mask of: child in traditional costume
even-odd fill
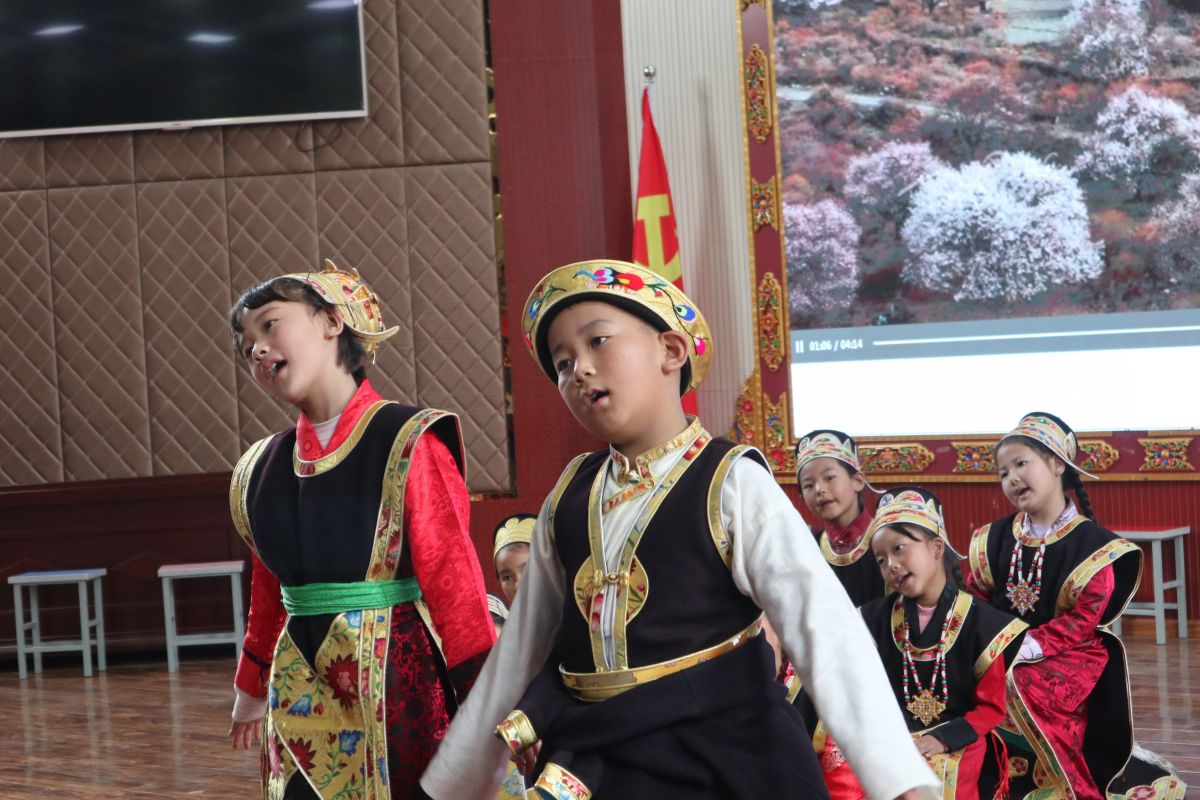
[[[680,397],[701,383],[712,358],[710,330],[698,309],[678,288],[643,267],[616,261],[590,261],[558,268],[540,281],[526,303],[523,319],[526,342],[581,427],[611,447],[573,459],[539,513],[526,572],[506,629],[421,783],[438,800],[491,800],[510,754],[525,766],[539,796],[567,800],[668,797],[674,800],[825,796],[823,784],[803,723],[774,679],[773,654],[760,633],[763,608],[829,724],[863,768],[872,797],[933,797],[934,783],[892,702],[870,638],[795,510],[756,449],[712,438],[695,418],[685,418]]]
[[[469,504],[458,418],[446,412],[383,401],[364,376],[379,344],[398,330],[384,327],[376,297],[358,275],[327,262],[323,272],[285,275],[252,287],[241,295],[230,314],[236,347],[256,382],[273,397],[299,409],[296,426],[253,444],[233,472],[230,501],[234,524],[253,552],[251,606],[245,641],[235,680],[234,747],[248,747],[265,724],[263,784],[265,798],[407,798],[419,795],[418,779],[494,640],[481,572],[468,527]]]
[[[884,582],[870,554],[870,542],[866,534],[873,514],[864,504],[862,495],[870,486],[860,468],[856,443],[847,434],[832,430],[814,430],[802,437],[797,446],[797,480],[804,502],[819,521],[814,533],[818,535],[821,552],[856,607],[884,596]]]
[[[997,444],[995,457],[1003,492],[1017,512],[978,529],[971,538],[968,590],[1000,609],[1018,616],[1030,625],[1008,679],[1008,718],[1002,730],[1008,740],[1013,796],[1051,787],[1058,797],[1083,800],[1126,796],[1146,800],[1183,797],[1183,785],[1163,761],[1134,747],[1127,667],[1123,644],[1107,627],[1120,616],[1135,593],[1143,566],[1141,549],[1096,523],[1080,475],[1093,477],[1074,464],[1079,448],[1074,432],[1058,416],[1033,411]],[[1066,490],[1074,491],[1078,505],[1067,497]]]
[[[510,606],[513,601],[529,558],[531,540],[536,519],[534,515],[519,513],[505,518],[498,523],[493,534],[493,562],[502,593]]]
[[[980,786],[981,772],[991,744],[992,760],[1007,768],[1002,744],[994,731],[1005,717],[1006,660],[1014,657],[1027,624],[958,589],[959,556],[948,540],[939,500],[930,492],[916,487],[899,487],[883,495],[868,531],[873,559],[893,594],[864,605],[860,610],[876,642],[893,691],[919,748],[941,781],[943,800],[972,800],[1006,796],[1001,785]]]

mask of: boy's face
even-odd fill
[[[584,301],[563,310],[551,321],[547,341],[556,373],[559,392],[574,417],[589,433],[606,442],[620,447],[637,442],[643,429],[661,414],[664,386],[669,392],[673,381],[677,398],[678,373],[664,372],[665,349],[659,333],[638,317],[607,303]]]
[[[335,315],[313,309],[300,302],[274,301],[255,309],[246,310],[242,318],[244,331],[241,336],[240,349],[255,382],[276,399],[298,407],[314,392],[331,369],[337,369],[337,341],[342,325]]]

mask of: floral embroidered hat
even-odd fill
[[[503,600],[495,595],[489,593],[487,596],[488,610],[495,620],[502,623],[508,619],[509,611]]]
[[[315,291],[323,300],[337,308],[345,325],[362,344],[365,351],[374,365],[378,345],[398,332],[400,327],[384,328],[378,298],[355,269],[345,270],[338,267],[327,258],[321,272],[295,273],[280,276],[303,282]]]
[[[494,543],[493,552],[493,560],[506,547],[513,544],[530,544],[536,519],[533,515],[525,514],[515,514],[501,520],[494,531],[493,538]]]
[[[796,473],[798,481],[801,469],[808,463],[818,458],[829,457],[845,463],[854,473],[861,473],[862,469],[858,458],[857,446],[852,437],[840,431],[824,429],[810,431],[797,442],[796,457]],[[873,491],[880,492],[867,482],[867,487]]]
[[[1049,450],[1069,467],[1090,478],[1097,478],[1074,463],[1078,453],[1078,442],[1075,433],[1062,419],[1046,412],[1034,411],[1025,415],[1014,429],[1004,436],[997,444],[997,449],[1008,439],[1017,437],[1028,439],[1042,445]]]
[[[551,320],[565,308],[582,301],[597,301],[614,305],[642,319],[659,331],[673,330],[684,334],[688,342],[689,359],[681,377],[680,395],[685,394],[698,386],[707,374],[712,361],[712,336],[708,324],[699,310],[681,289],[647,268],[626,262],[610,260],[592,260],[567,265],[550,272],[539,281],[527,300],[522,317],[522,327],[526,344],[537,362],[552,381],[558,380],[546,342]]]
[[[874,517],[867,531],[865,538],[869,543],[883,527],[906,524],[918,527],[940,538],[948,549],[959,559],[964,558],[953,546],[948,537],[943,518],[940,501],[933,493],[923,488],[912,486],[904,486],[889,490],[881,497]]]

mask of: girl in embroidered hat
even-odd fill
[[[1006,660],[1015,656],[1025,624],[958,589],[959,557],[947,538],[939,500],[928,490],[905,486],[888,491],[882,498],[868,532],[873,558],[893,594],[875,600],[860,609],[878,647],[889,681],[919,748],[943,783],[943,795],[965,800],[1006,796],[993,775],[989,784],[981,784],[982,770],[995,729],[1004,720]],[[1003,747],[997,738],[992,773],[1007,772],[1007,760],[1000,757]]]
[[[229,499],[235,526],[252,551],[251,603],[245,641],[235,677],[234,748],[246,748],[262,734],[266,738],[263,783],[266,797],[325,798],[356,796],[407,798],[418,793],[417,780],[449,723],[457,695],[469,687],[495,637],[468,520],[469,498],[464,479],[461,437],[455,415],[383,401],[364,373],[378,345],[397,330],[384,328],[376,298],[358,274],[328,265],[322,272],[280,276],[246,290],[229,313],[236,349],[257,383],[274,398],[298,408],[296,425],[254,444],[235,466]],[[321,760],[312,755],[328,741],[341,742],[336,758]]]
[[[527,301],[522,319],[527,343],[577,422],[609,447],[577,457],[566,468],[535,522],[529,560],[504,633],[421,782],[436,800],[490,800],[506,756],[517,760],[540,796],[578,800],[641,797],[738,800],[778,795],[823,796],[822,777],[798,713],[774,685],[774,655],[760,634],[764,613],[846,749],[862,762],[867,787],[875,798],[933,798],[933,780],[906,733],[865,630],[797,513],[757,450],[712,436],[682,410],[681,395],[698,385],[711,362],[711,336],[702,314],[680,289],[644,267],[621,262],[597,261],[562,266],[541,279]]]
[[[808,432],[798,441],[796,465],[798,485],[806,505],[819,521],[814,533],[818,535],[821,551],[855,605],[860,606],[883,595],[884,585],[879,572],[869,557],[870,543],[865,534],[873,515],[863,502],[863,492],[870,486],[860,468],[856,444],[851,437],[839,431],[822,429]]]
[[[502,519],[493,531],[493,562],[502,592],[509,606],[513,602],[530,555],[530,545],[536,516],[525,513],[517,513]]]
[[[1141,549],[1094,522],[1089,499],[1078,478],[1084,471],[1073,462],[1079,452],[1076,435],[1063,420],[1046,412],[1031,412],[997,443],[995,457],[1002,490],[1017,512],[976,530],[971,539],[967,589],[998,609],[1015,614],[1030,625],[1009,680],[1007,737],[1011,753],[1031,766],[1013,781],[1013,793],[1019,797],[1034,789],[1033,774],[1045,774],[1062,797],[1090,800],[1136,791],[1159,797],[1149,785],[1169,773],[1131,753],[1133,736],[1123,645],[1106,627],[1120,616],[1136,590],[1142,567]],[[1074,489],[1079,505],[1068,499],[1067,490]]]

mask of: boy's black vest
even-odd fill
[[[650,520],[634,554],[641,573],[633,578],[645,600],[626,625],[628,668],[639,667],[683,656],[716,645],[749,626],[762,613],[752,600],[736,588],[720,546],[720,519],[721,485],[733,460],[748,455],[767,468],[759,452],[714,438],[695,455]],[[560,496],[554,515],[552,535],[568,583],[556,649],[564,670],[586,674],[604,669],[593,657],[591,625],[579,606],[587,607],[587,600],[578,601],[576,576],[589,560],[589,492],[600,470],[608,466],[607,450],[586,455]]]
[[[293,456],[296,442],[295,427],[272,436],[253,468],[245,488],[248,522],[258,556],[284,587],[318,583],[351,583],[365,580],[375,540],[385,470],[392,447],[404,424],[423,409],[386,402],[337,452],[345,454],[333,467],[304,476],[298,475]],[[311,664],[335,614],[289,618],[288,631]],[[454,417],[446,414],[431,426],[462,467],[462,460]],[[396,578],[408,577],[404,572],[408,559],[402,559]]]

